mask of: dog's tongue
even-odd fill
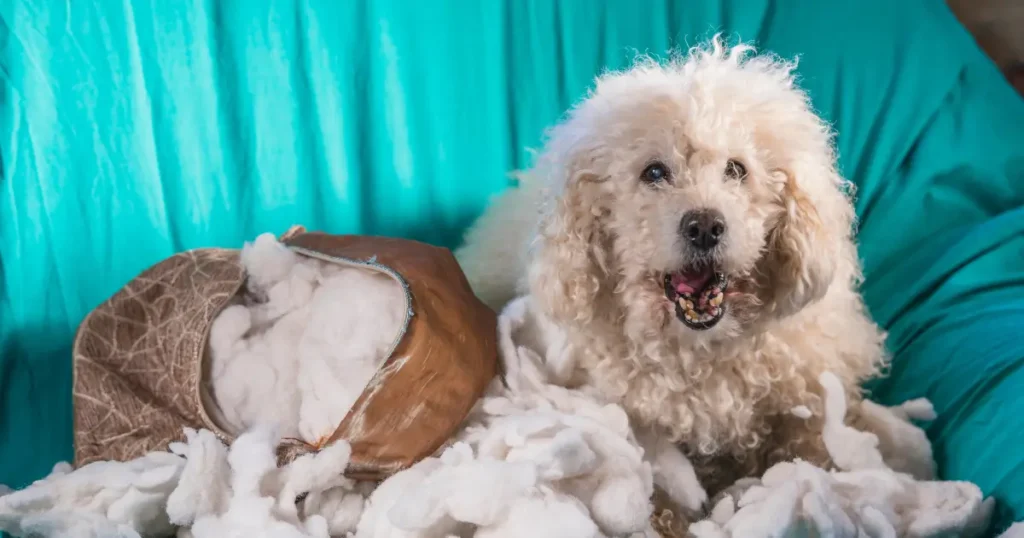
[[[710,267],[702,270],[679,271],[671,274],[671,283],[678,294],[691,294],[704,288],[714,274]]]

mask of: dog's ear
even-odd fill
[[[840,261],[846,256],[851,256],[850,239],[854,217],[853,205],[847,195],[848,187],[836,171],[831,150],[827,146],[810,154],[806,154],[790,163],[787,169],[775,171],[776,176],[781,182],[778,200],[781,210],[767,240],[767,250],[760,273],[764,279],[762,297],[765,306],[776,316],[788,316],[823,297],[836,276]]]
[[[531,292],[545,312],[556,320],[569,323],[585,323],[594,318],[597,295],[605,278],[605,243],[600,222],[605,205],[602,201],[600,174],[595,172],[592,160],[585,155],[578,154],[564,162],[555,163],[545,173],[554,176],[546,179],[556,192],[548,201],[550,205],[543,210],[528,277]]]

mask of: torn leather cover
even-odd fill
[[[184,440],[184,427],[211,429],[226,442],[234,440],[210,416],[204,404],[204,382],[209,331],[214,318],[239,294],[246,278],[238,250],[209,248],[178,253],[143,272],[88,315],[77,332],[73,350],[74,378],[73,385],[75,460],[77,466],[100,460],[131,460],[154,450],[166,450],[170,442]],[[366,480],[381,479],[434,453],[451,437],[497,373],[496,314],[476,298],[454,257],[449,250],[406,239],[317,233],[294,227],[280,240],[301,255],[387,272],[406,287],[411,316],[396,346],[325,445],[343,438],[352,444],[352,457],[346,476]],[[320,447],[285,442],[277,450],[283,462]]]

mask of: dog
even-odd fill
[[[457,255],[477,295],[496,310],[516,296],[526,295],[537,312],[564,334],[575,364],[572,384],[592,386],[624,407],[637,427],[649,429],[680,447],[693,462],[702,485],[711,496],[743,477],[757,476],[776,462],[799,458],[821,465],[830,464],[821,438],[822,392],[818,377],[827,370],[841,379],[853,409],[863,397],[862,383],[881,374],[887,362],[884,331],[870,318],[859,291],[862,275],[854,239],[856,219],[852,185],[838,173],[831,127],[814,112],[808,96],[795,82],[795,64],[744,45],[727,46],[718,38],[664,62],[643,58],[628,69],[599,75],[593,88],[549,133],[533,167],[521,175],[520,185],[498,197],[470,229]]]

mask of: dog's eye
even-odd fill
[[[670,172],[664,164],[660,162],[655,162],[648,165],[641,174],[641,179],[645,182],[653,184],[667,181],[670,177]]]
[[[747,175],[747,168],[740,162],[731,158],[727,163],[725,170],[725,175],[731,179],[736,179],[741,181],[745,179]]]

